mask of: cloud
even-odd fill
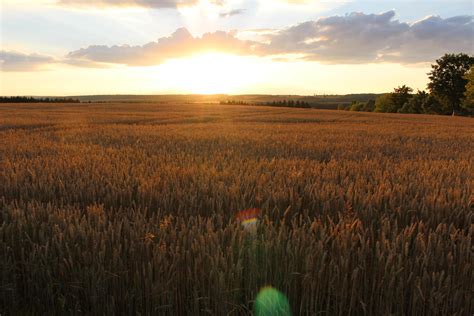
[[[414,63],[431,61],[447,52],[460,52],[473,53],[474,49],[473,45],[474,31],[473,16],[460,16],[446,19],[436,16],[432,16],[411,24],[406,23],[396,20],[394,10],[379,14],[352,13],[344,16],[333,16],[302,23],[279,31],[266,37],[269,45],[263,48],[267,54],[304,54],[304,59],[330,63],[362,63],[385,62]]]
[[[58,0],[58,4],[66,6],[76,6],[99,7],[134,7],[157,8],[177,8],[183,6],[193,6],[199,3],[199,0]],[[210,3],[214,5],[222,5],[224,0],[210,0]]]
[[[438,57],[447,52],[462,52],[474,54],[474,16],[460,16],[444,19],[438,16],[431,16],[414,23],[410,27],[410,31],[399,37],[397,45],[393,45],[392,50],[396,53],[400,52],[400,57],[394,60],[399,59],[407,63],[433,60]],[[386,60],[393,60],[388,55]]]
[[[460,16],[444,19],[438,16],[430,16],[411,24],[397,20],[393,10],[384,13],[376,14],[353,13],[342,16],[331,16],[281,29],[264,29],[236,31],[230,32],[218,31],[197,37],[191,35],[187,29],[181,27],[168,37],[163,37],[155,41],[140,46],[120,45],[113,46],[95,45],[73,51],[62,58],[55,58],[43,55],[1,51],[0,60],[3,71],[23,71],[41,69],[50,64],[59,62],[79,67],[105,67],[113,65],[143,66],[158,65],[170,59],[182,58],[206,52],[219,52],[237,55],[268,57],[278,60],[306,60],[337,64],[357,64],[385,62],[411,64],[423,62],[432,62],[444,54],[461,52],[474,54],[474,16]]]
[[[308,0],[285,0],[283,1],[289,4],[300,5],[305,5],[310,4],[314,1]]]
[[[0,71],[28,71],[39,70],[43,69],[49,65],[58,61],[54,58],[49,56],[37,54],[30,54],[19,52],[2,50],[0,53]]]
[[[219,15],[220,17],[225,18],[237,15],[243,14],[246,11],[243,9],[234,9],[234,10],[223,12],[222,11]]]
[[[156,65],[172,58],[179,58],[208,51],[216,51],[244,55],[268,56],[279,58],[286,55],[297,56],[305,60],[311,60],[327,63],[349,64],[387,62],[408,63],[431,62],[445,53],[450,52],[474,53],[473,41],[474,31],[473,16],[460,16],[444,19],[438,16],[431,16],[411,24],[396,20],[394,10],[383,13],[377,14],[351,13],[347,15],[326,17],[313,21],[304,22],[281,30],[243,31],[240,37],[234,32],[224,32],[220,31],[205,34],[201,37],[194,37],[184,28],[178,30],[170,36],[141,46],[92,46],[69,53],[67,59],[71,61],[123,64],[134,66]]]
[[[105,46],[99,45],[91,46],[71,52],[66,57],[67,62],[74,62],[81,61],[84,63],[103,63],[122,64],[132,66],[147,66],[160,64],[169,59],[186,57],[200,53],[217,51],[227,53],[239,55],[248,55],[255,54],[254,49],[255,42],[239,40],[235,37],[234,33],[219,31],[212,33],[207,33],[200,37],[193,37],[186,28],[180,28],[169,37],[164,37],[155,42],[151,42],[142,46],[130,46],[126,45],[118,46]]]

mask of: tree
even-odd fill
[[[470,56],[466,54],[461,53],[459,54],[446,54],[435,62],[437,63],[431,66],[432,70],[429,74],[430,83],[427,85],[430,92],[446,102],[446,105],[453,114],[460,110],[460,106],[466,90],[466,85],[468,81],[465,77],[466,74],[472,65],[474,65],[474,56]]]
[[[465,98],[465,99],[462,105],[465,109],[471,112],[474,111],[474,66],[471,66],[470,70],[469,70],[464,78],[468,81],[466,85]]]
[[[424,91],[418,91],[417,94],[413,95],[398,111],[400,113],[407,113],[416,114],[423,113],[423,105],[426,101],[428,97],[428,94]]]
[[[405,85],[399,87],[394,89],[394,92],[387,94],[381,96],[377,98],[375,105],[375,112],[379,112],[396,113],[411,99],[412,95],[411,93],[413,89]]]
[[[375,100],[373,100],[371,99],[367,101],[362,108],[362,111],[369,112],[373,112],[375,109]]]
[[[402,108],[409,100],[411,98],[411,94],[413,91],[413,89],[405,85],[401,86],[397,87],[399,88],[395,88],[393,94],[392,92],[392,96],[397,108],[398,109]]]
[[[396,112],[396,106],[392,96],[392,93],[388,93],[381,96],[380,96],[376,99],[375,108],[374,112]]]
[[[442,103],[438,97],[432,94],[428,94],[427,98],[423,101],[422,106],[422,112],[428,114],[447,114],[445,111],[447,110],[444,108]]]
[[[361,111],[364,105],[364,104],[357,101],[353,101],[350,108],[350,111]]]

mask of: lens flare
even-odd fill
[[[291,316],[291,311],[289,303],[285,295],[279,291],[272,287],[265,287],[260,290],[255,301],[254,308],[254,316]]]
[[[251,208],[253,209],[249,209],[238,212],[236,216],[237,221],[239,221],[246,231],[256,232],[256,229],[258,221],[258,217],[260,213],[260,209],[256,208]]]

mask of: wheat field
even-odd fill
[[[260,287],[271,285],[285,294],[295,315],[474,315],[474,122],[471,118],[413,115],[359,113],[318,110],[208,104],[89,103],[85,104],[0,104],[0,315],[249,315]],[[256,235],[247,233],[235,219],[236,212],[251,208],[261,208]]]

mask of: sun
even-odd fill
[[[230,94],[237,93],[243,90],[251,84],[255,84],[259,79],[258,72],[255,72],[255,60],[245,57],[214,52],[209,52],[185,58],[170,60],[159,67],[160,77],[166,79],[164,83],[171,88],[177,89],[183,93],[204,94]]]

